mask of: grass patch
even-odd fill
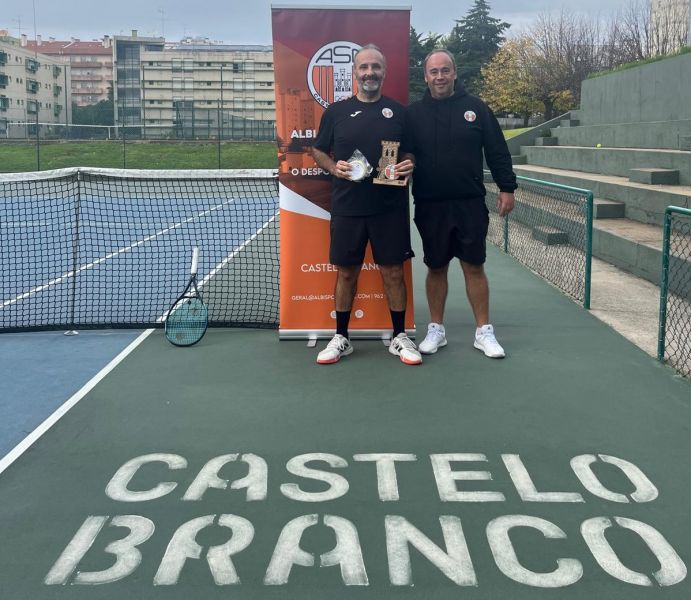
[[[516,129],[504,130],[504,136],[507,140],[512,138],[532,128],[518,128],[520,129]]]
[[[138,169],[218,169],[218,145],[211,143],[130,142],[123,149],[123,143],[116,141],[86,141],[82,142],[47,142],[40,145],[40,170],[75,167],[129,168]],[[277,169],[277,148],[275,142],[226,142],[221,145],[221,169],[256,168]],[[3,142],[0,146],[0,172],[21,172],[37,170],[37,157],[36,144],[29,141],[25,143]]]
[[[688,53],[691,53],[691,46],[687,46],[671,54],[657,56],[620,65],[610,70],[592,73],[587,76],[587,79],[590,79],[607,75],[649,64],[665,60]]]

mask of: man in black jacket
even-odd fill
[[[465,280],[466,290],[476,323],[474,346],[492,358],[503,358],[506,354],[496,339],[489,318],[489,288],[483,266],[486,256],[485,240],[489,222],[489,215],[485,202],[486,191],[483,182],[483,154],[500,191],[497,201],[498,214],[505,216],[513,209],[516,180],[509,151],[499,124],[489,107],[480,99],[467,93],[460,83],[456,84],[456,67],[453,55],[442,49],[429,53],[424,64],[424,75],[428,88],[422,101],[414,103],[408,109],[416,165],[413,181],[415,220],[423,242],[424,260],[428,267],[426,289],[431,318],[426,338],[419,346],[420,352],[432,354],[447,344],[443,322],[445,304],[448,291],[448,266],[453,257],[459,258]]]

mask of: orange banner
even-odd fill
[[[280,338],[330,337],[335,333],[334,290],[337,268],[329,263],[329,236],[331,177],[318,168],[310,153],[325,106],[358,93],[353,68],[353,55],[363,44],[376,43],[387,58],[387,75],[383,93],[406,105],[408,97],[408,50],[410,14],[408,9],[369,9],[274,7],[272,13],[277,135],[278,141],[281,243],[280,310]],[[378,269],[368,248],[360,277],[350,324],[351,337],[382,337],[391,331],[391,320]],[[414,328],[411,267],[409,261],[404,265],[408,294],[406,328],[412,337]]]

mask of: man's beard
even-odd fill
[[[377,93],[381,88],[381,78],[369,78],[363,80],[360,86],[364,94],[372,95]]]

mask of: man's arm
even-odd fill
[[[499,189],[496,206],[500,216],[504,217],[512,211],[515,205],[514,192],[517,186],[515,173],[513,172],[511,156],[503,133],[496,118],[490,108],[486,107],[487,112],[489,117],[484,127],[484,150],[485,158],[495,181]]]
[[[350,173],[352,166],[346,161],[340,160],[336,162],[326,153],[314,147],[313,146],[312,151],[313,157],[317,165],[325,171],[336,177],[344,179],[350,179]]]

